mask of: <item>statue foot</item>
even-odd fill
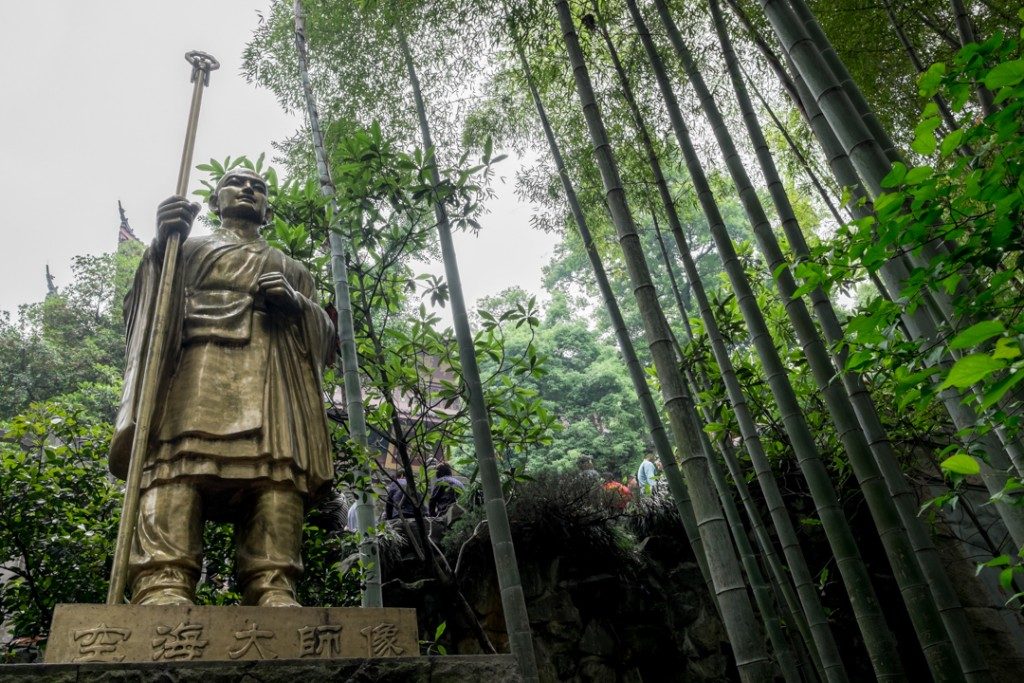
[[[260,607],[301,607],[301,605],[293,598],[291,594],[285,591],[273,590],[265,593],[261,596],[257,604]]]
[[[195,603],[187,596],[172,590],[166,591],[157,591],[139,601],[137,604],[142,605],[169,605],[173,606],[186,605],[192,605]]]

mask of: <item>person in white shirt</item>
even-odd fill
[[[652,455],[647,453],[637,472],[637,482],[640,488],[641,493],[645,495],[650,495],[655,482],[655,478],[657,471]]]

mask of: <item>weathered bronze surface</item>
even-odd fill
[[[304,608],[279,609],[254,607],[89,605],[63,603],[55,609],[52,634],[45,655],[46,663],[236,661],[252,660],[405,657],[418,656],[417,628],[415,610],[394,608]]]
[[[229,521],[235,523],[238,579],[245,605],[296,606],[296,582],[302,571],[300,543],[304,506],[329,486],[332,475],[330,444],[319,379],[334,338],[333,325],[315,299],[314,280],[304,266],[266,243],[257,231],[269,218],[266,182],[256,172],[232,169],[221,180],[210,198],[210,207],[222,220],[209,236],[187,237],[200,206],[175,195],[158,208],[156,239],[145,255],[125,303],[128,338],[125,386],[111,449],[110,470],[123,479],[127,470],[142,381],[153,382],[157,400],[142,472],[140,512],[129,559],[128,580],[133,604],[191,605],[201,569],[203,521]],[[153,314],[153,296],[160,274],[164,246],[172,235],[182,236],[180,260],[173,282],[165,353],[155,377],[141,377]]]

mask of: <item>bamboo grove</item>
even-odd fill
[[[323,191],[330,196],[331,146],[322,144],[316,99],[328,132],[377,122],[390,136],[451,162],[471,148],[504,146],[541,160],[519,180],[577,254],[630,377],[653,450],[663,463],[669,491],[725,630],[741,680],[848,681],[858,660],[880,680],[932,679],[993,681],[978,629],[964,608],[971,586],[957,585],[936,543],[944,518],[959,506],[978,524],[978,507],[991,514],[981,577],[997,576],[1009,609],[1020,608],[1017,580],[1024,537],[1024,483],[1022,311],[1024,64],[1013,2],[926,1],[867,8],[794,0],[533,0],[364,3],[340,8],[322,0],[275,4],[247,51],[247,74],[290,106],[309,110]],[[463,382],[510,642],[526,681],[538,675],[466,306],[437,161],[429,175],[438,243],[450,295]],[[794,495],[812,520],[837,575],[823,576],[794,514]],[[346,301],[345,244],[332,244],[338,302]],[[342,331],[346,371],[356,364],[350,311]],[[876,31],[898,48],[872,58],[863,54]],[[855,531],[844,491],[852,491],[863,518]],[[864,525],[877,537],[878,557],[865,558]],[[846,618],[855,637],[836,637],[835,624]],[[842,594],[837,602],[822,589],[827,581]],[[880,598],[879,573],[891,584]]]

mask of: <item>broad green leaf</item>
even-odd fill
[[[978,462],[974,457],[962,453],[958,453],[946,459],[940,463],[940,467],[943,471],[963,475],[975,475],[980,473],[980,466]]]
[[[994,405],[1014,386],[1024,380],[1024,370],[1019,369],[1005,377],[987,390],[980,405],[981,410],[986,410]]]
[[[966,388],[980,381],[992,373],[1005,367],[1005,362],[1000,359],[996,359],[987,354],[973,354],[960,358],[951,369],[946,379],[940,386],[940,390],[950,387]]]
[[[994,358],[1011,360],[1021,355],[1020,345],[1016,339],[1003,337],[997,340],[995,348],[992,354]]]
[[[880,184],[884,188],[892,188],[898,186],[903,180],[907,173],[908,169],[906,165],[901,162],[894,162],[890,171],[883,179]]]
[[[940,152],[943,156],[947,156],[953,152],[961,143],[964,133],[963,129],[957,129],[946,136],[943,140],[940,147]]]
[[[1024,80],[1024,59],[1018,59],[999,64],[991,69],[984,79],[984,84],[988,89],[993,90],[1006,86],[1012,86]]]
[[[932,176],[933,172],[932,167],[926,165],[913,168],[907,174],[904,181],[907,185],[915,185],[920,183]]]
[[[1011,566],[1002,570],[999,574],[999,581],[1000,585],[1005,591],[1009,592],[1013,590],[1013,579],[1015,574],[1021,571],[1021,566]]]
[[[1005,554],[993,558],[983,563],[976,564],[976,575],[979,575],[986,568],[1004,567],[1010,565],[1011,561],[1010,557]]]
[[[975,324],[960,332],[950,341],[949,346],[952,349],[964,349],[974,347],[989,339],[994,336],[998,335],[1005,331],[1003,324],[998,320],[987,320]]]
[[[940,62],[931,65],[925,72],[921,74],[918,80],[919,94],[924,97],[930,97],[936,93],[946,72],[946,65]]]
[[[939,118],[934,116],[925,119],[920,122],[915,129],[915,138],[911,144],[912,149],[922,155],[927,156],[933,154],[937,146],[937,142],[934,133],[940,124]]]

